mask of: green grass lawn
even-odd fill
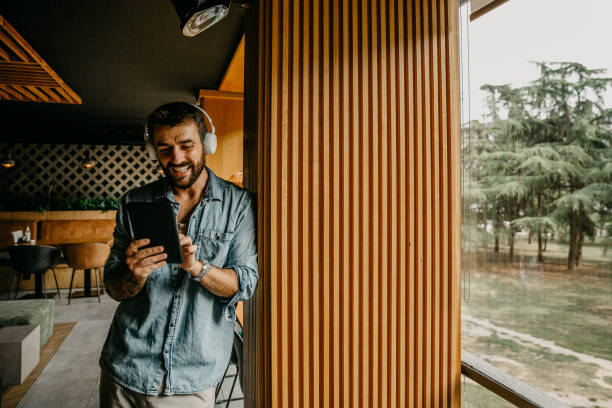
[[[516,408],[513,404],[507,402],[497,395],[476,383],[466,380],[466,382],[462,383],[462,407],[465,408]]]
[[[609,380],[612,376],[612,372],[603,372],[599,365],[560,351],[556,346],[612,362],[612,263],[603,258],[601,247],[586,247],[583,251],[585,258],[583,266],[573,273],[567,273],[564,263],[564,246],[553,243],[549,244],[546,261],[541,265],[534,261],[534,246],[520,241],[514,262],[510,265],[506,254],[472,254],[470,272],[470,287],[462,300],[462,313],[467,316],[462,325],[462,347],[515,376],[575,406],[596,407],[612,407],[612,387]],[[554,342],[552,349],[540,340]],[[520,334],[528,334],[534,338],[526,338]],[[513,331],[504,334],[501,328]],[[488,406],[474,403],[469,406]],[[464,256],[464,277],[466,269]],[[482,320],[488,323],[483,327]],[[467,317],[475,318],[472,322]]]

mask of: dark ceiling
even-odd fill
[[[228,17],[194,38],[182,37],[179,20],[169,0],[1,0],[0,13],[32,46],[51,67],[82,99],[82,105],[0,101],[0,142],[78,143],[91,144],[142,142],[142,124],[147,113],[162,103],[177,100],[194,102],[199,88],[217,89],[242,36],[246,9],[232,5]]]

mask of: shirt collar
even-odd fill
[[[222,190],[220,186],[219,179],[209,167],[205,167],[208,172],[208,180],[204,190],[203,198],[211,200],[217,200],[221,201],[222,197]]]

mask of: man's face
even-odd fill
[[[191,187],[201,174],[205,166],[205,157],[198,127],[192,121],[186,121],[176,126],[156,126],[154,130],[154,145],[156,149],[160,164],[165,174],[172,186],[181,189],[186,189]]]

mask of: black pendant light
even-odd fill
[[[206,29],[210,27],[225,17],[229,10],[230,0],[172,0],[175,9],[181,21],[181,27],[183,35],[189,37],[195,36]]]
[[[9,149],[8,156],[8,157],[3,160],[1,164],[4,168],[11,168],[15,166],[16,164],[15,160],[13,158],[10,150]]]
[[[4,160],[1,164],[4,168],[10,168],[14,167],[16,163],[14,159],[9,154],[8,158]]]
[[[89,169],[93,168],[97,164],[95,160],[91,157],[90,150],[88,150],[85,158],[81,164],[85,169]]]

